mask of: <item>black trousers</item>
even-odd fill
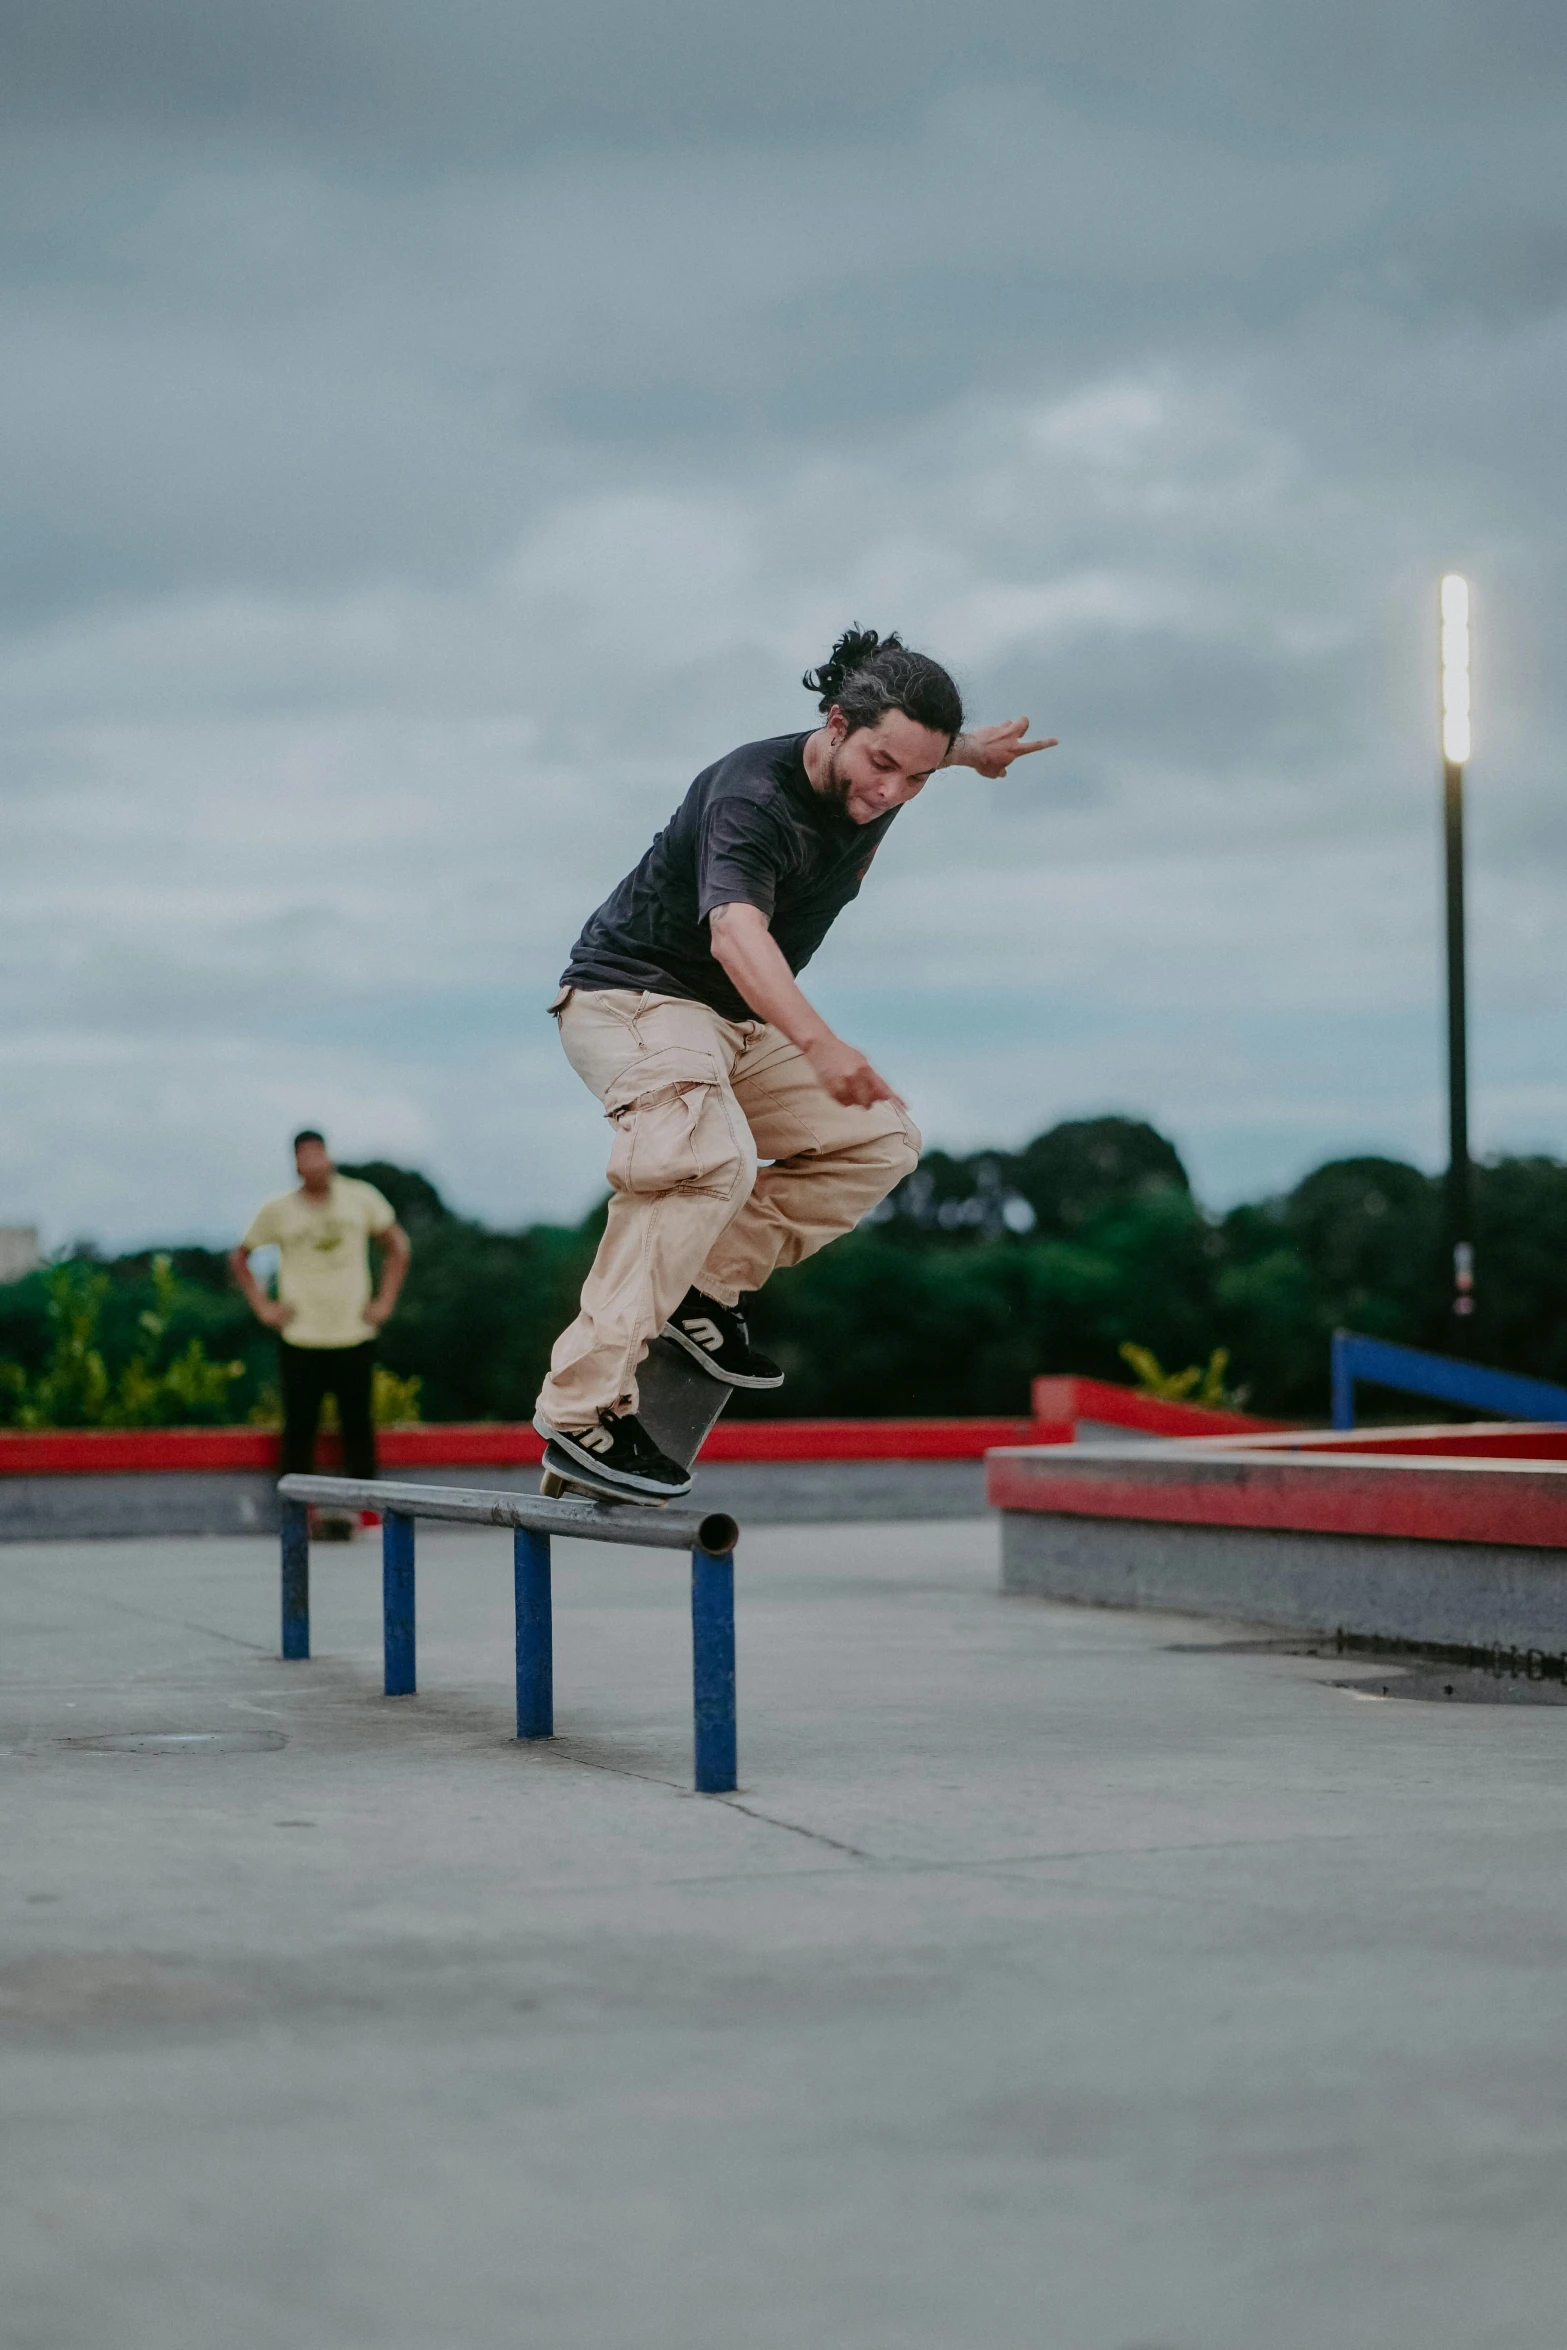
[[[282,1473],[310,1473],[314,1464],[314,1450],[322,1402],[327,1392],[336,1396],[342,1433],[343,1474],[369,1480],[378,1475],[371,1403],[376,1344],[373,1339],[345,1348],[316,1348],[291,1345],[284,1338],[279,1345],[280,1375],[284,1415]]]

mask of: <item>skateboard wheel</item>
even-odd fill
[[[566,1490],[565,1480],[551,1470],[547,1469],[542,1472],[539,1491],[543,1498],[559,1498]]]

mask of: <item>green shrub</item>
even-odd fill
[[[152,1303],[137,1315],[140,1343],[111,1377],[100,1338],[100,1323],[113,1287],[112,1274],[88,1262],[73,1259],[48,1267],[42,1276],[52,1344],[44,1367],[30,1379],[20,1363],[6,1364],[3,1392],[12,1424],[25,1428],[153,1427],[218,1423],[232,1418],[231,1390],[246,1372],[243,1361],[212,1362],[198,1336],[178,1347],[173,1335],[181,1291],[167,1254],[151,1259]]]

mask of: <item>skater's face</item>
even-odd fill
[[[865,825],[915,797],[950,752],[948,736],[919,724],[900,711],[885,712],[875,727],[862,727],[851,734],[840,710],[835,705],[827,719],[829,757],[824,787],[856,824]]]

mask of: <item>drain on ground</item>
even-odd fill
[[[1452,1667],[1414,1672],[1399,1666],[1384,1678],[1373,1675],[1352,1681],[1336,1681],[1333,1686],[1355,1696],[1368,1699],[1401,1698],[1429,1702],[1561,1706],[1567,1705],[1567,1686],[1560,1680],[1479,1668]]]
[[[1299,1633],[1165,1644],[1170,1653],[1280,1655],[1307,1658],[1361,1658],[1390,1667],[1384,1681],[1373,1671],[1358,1679],[1331,1684],[1357,1696],[1413,1698],[1433,1702],[1567,1705],[1567,1656],[1531,1649],[1425,1644],[1339,1631],[1321,1634]]]

